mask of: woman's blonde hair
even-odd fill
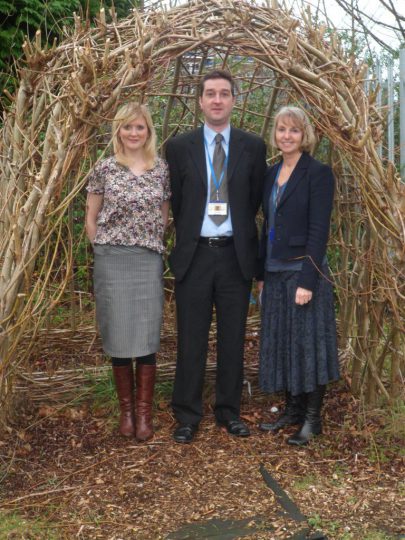
[[[151,169],[155,164],[157,155],[156,142],[156,134],[151,115],[147,106],[136,102],[131,102],[122,106],[117,112],[113,120],[112,125],[113,134],[112,138],[114,153],[118,162],[124,165],[127,165],[127,159],[125,155],[122,143],[119,136],[119,131],[122,126],[140,117],[143,117],[146,123],[148,130],[148,136],[144,146],[144,155],[147,169]]]
[[[316,142],[316,138],[313,127],[305,111],[298,107],[284,106],[275,115],[271,132],[270,141],[271,145],[277,148],[277,145],[275,137],[275,133],[278,121],[283,118],[289,118],[291,122],[303,132],[303,137],[301,145],[301,150],[311,153],[314,149]]]

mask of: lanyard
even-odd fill
[[[208,147],[208,144],[206,138],[204,138],[204,141],[208,157],[209,164],[213,181],[217,192],[217,197],[218,199],[219,190],[221,186],[227,166],[228,162],[228,155],[226,155],[225,161],[223,167],[219,180],[217,180],[210,154]]]
[[[268,239],[270,244],[273,244],[275,239],[275,228],[274,223],[276,210],[287,184],[287,181],[281,186],[278,185],[278,180],[281,169],[281,163],[277,171],[275,181],[271,193],[270,198],[271,212],[272,216],[271,221],[272,224],[270,228],[269,233]]]
[[[281,169],[281,163],[277,171],[275,181],[273,185],[271,196],[271,198],[273,213],[276,209],[279,203],[287,184],[287,182],[286,182],[281,186],[278,185],[278,180]]]

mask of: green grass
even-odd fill
[[[88,383],[90,387],[85,399],[90,399],[92,410],[104,410],[110,414],[118,414],[119,408],[112,371],[113,370],[107,370],[103,377],[97,380],[90,373]],[[170,402],[173,389],[173,381],[164,381],[156,384],[154,394],[154,406],[157,407],[163,402]]]
[[[155,384],[154,401],[155,405],[162,402],[170,402],[172,396],[173,388],[173,381],[163,381]]]
[[[384,424],[383,432],[386,438],[390,441],[394,439],[400,441],[405,442],[405,401],[402,399],[397,399],[388,410],[384,410],[385,415],[384,420]]]
[[[343,464],[338,462],[334,465],[331,477],[331,484],[337,487],[345,485],[347,481],[351,476],[347,469],[347,467]]]
[[[320,515],[316,514],[314,514],[308,518],[308,524],[312,527],[316,529],[320,529],[323,525],[322,519],[321,519]]]
[[[381,531],[375,530],[377,531],[371,531],[367,533],[363,540],[395,540],[398,538],[397,537],[386,533]]]
[[[398,540],[398,536],[394,536],[386,533],[382,531],[374,530],[373,531],[369,531],[360,536],[358,531],[351,533],[352,532],[343,533],[343,535],[339,536],[339,540]]]
[[[314,514],[308,518],[308,523],[313,529],[318,531],[322,531],[327,534],[328,538],[342,538],[338,535],[339,531],[343,529],[343,525],[337,521],[333,521],[323,520],[318,514]]]
[[[393,453],[400,456],[405,456],[405,403],[403,399],[398,399],[393,403],[389,409],[382,409],[377,411],[381,427],[380,431],[374,437],[370,437],[370,441],[368,454],[371,462],[376,463],[388,463],[391,459]]]
[[[302,477],[299,479],[294,481],[293,485],[294,489],[299,490],[307,490],[310,486],[317,485],[318,481],[318,479],[315,475],[311,474],[307,474],[309,475]]]
[[[101,379],[97,379],[90,374],[89,375],[89,380],[90,388],[86,398],[91,400],[91,406],[93,410],[98,410],[102,409],[111,414],[118,413],[118,401],[112,372],[111,368],[104,373]]]
[[[349,531],[342,522],[334,520],[323,520],[319,514],[314,514],[308,518],[308,523],[314,530],[321,531],[330,538],[342,540],[398,540],[398,537],[379,530],[372,530],[362,533],[357,530]]]
[[[379,465],[385,463],[387,463],[391,460],[390,455],[393,448],[387,449],[385,447],[371,439],[368,451],[368,456],[371,463]]]
[[[60,536],[53,524],[39,518],[33,519],[24,518],[16,513],[6,513],[0,512],[0,540],[12,539],[13,540],[36,540],[40,539],[53,540],[59,540]]]

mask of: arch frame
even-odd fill
[[[33,342],[49,310],[57,304],[68,284],[73,264],[71,239],[67,242],[62,239],[63,221],[73,201],[85,184],[87,171],[95,161],[99,126],[110,121],[120,103],[136,95],[142,101],[166,100],[160,112],[162,143],[176,131],[199,123],[196,89],[204,64],[197,65],[197,73],[186,72],[188,58],[212,56],[231,68],[242,82],[243,90],[237,109],[242,123],[246,121],[251,98],[259,88],[268,98],[263,111],[255,111],[253,116],[261,133],[266,135],[274,106],[283,94],[285,100],[299,102],[307,108],[318,133],[330,141],[330,160],[338,180],[332,247],[339,251],[335,279],[340,308],[340,349],[352,359],[352,388],[355,393],[365,392],[368,401],[375,402],[380,393],[390,400],[400,392],[404,369],[403,343],[405,313],[403,256],[405,251],[404,188],[393,164],[381,161],[377,150],[383,131],[383,120],[375,104],[375,95],[367,96],[364,91],[365,66],[347,58],[336,36],[326,38],[325,29],[316,26],[307,14],[300,21],[282,9],[239,0],[194,0],[188,4],[166,11],[133,12],[127,19],[107,22],[102,11],[94,28],[89,28],[77,17],[74,31],[59,45],[43,50],[38,42],[24,44],[25,58],[20,71],[20,83],[0,130],[0,404],[5,420],[11,399],[14,376],[29,356],[30,346],[21,352],[21,344],[28,335]],[[47,294],[60,251],[64,254],[65,277],[57,290]],[[250,74],[239,72],[229,58],[252,58]],[[390,361],[390,381],[383,380],[382,367],[388,357]],[[173,124],[173,110],[180,104],[181,111],[179,124]]]

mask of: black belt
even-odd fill
[[[199,239],[199,243],[204,245],[208,245],[210,247],[224,247],[229,245],[233,243],[233,241],[234,241],[232,236],[220,236],[218,237],[200,237]]]

